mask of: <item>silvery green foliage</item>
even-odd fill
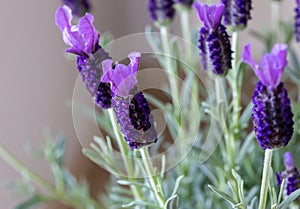
[[[15,209],[28,209],[33,208],[39,204],[46,202],[53,201],[57,201],[68,205],[74,208],[79,209],[85,208],[94,209],[100,209],[101,207],[99,203],[91,197],[89,191],[89,187],[87,183],[83,181],[78,181],[69,171],[64,164],[64,157],[66,146],[66,141],[64,137],[60,136],[54,140],[52,136],[48,135],[47,142],[43,151],[31,150],[32,154],[40,159],[43,158],[49,166],[52,172],[55,182],[53,186],[53,190],[50,190],[42,192],[37,188],[33,178],[32,179],[30,175],[26,176],[25,174],[22,182],[18,182],[14,184],[13,188],[20,193],[28,197],[25,201],[16,206]]]

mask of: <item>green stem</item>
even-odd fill
[[[235,143],[238,139],[239,133],[239,123],[241,107],[241,90],[242,86],[240,85],[244,82],[240,82],[239,73],[240,73],[237,65],[238,59],[238,32],[233,32],[232,35],[232,49],[233,53],[232,66],[232,75],[233,75],[231,83],[232,83],[233,112],[233,126],[232,131],[234,135],[234,141]]]
[[[165,198],[162,192],[162,186],[159,180],[158,179],[158,174],[157,176],[154,172],[154,169],[152,164],[148,149],[147,147],[143,147],[145,148],[141,148],[140,151],[144,164],[148,177],[149,175],[149,179],[152,189],[154,190],[155,196],[160,206],[160,207],[164,208],[165,204]]]
[[[186,44],[185,45],[186,59],[187,63],[190,63],[191,65],[192,59],[192,55],[191,40],[191,32],[190,27],[189,14],[189,10],[183,9],[180,13],[181,26],[182,34],[184,40]]]
[[[262,178],[261,188],[260,192],[259,209],[265,209],[266,207],[267,197],[268,191],[268,187],[270,179],[271,164],[273,151],[272,149],[266,149],[265,154],[264,164]]]
[[[175,76],[177,75],[177,69],[173,68],[172,63],[171,56],[171,52],[169,38],[169,31],[168,27],[164,26],[162,26],[161,28],[160,26],[160,31],[163,47],[165,55],[165,64],[166,70],[168,73],[169,74],[168,77],[170,83],[170,87],[172,95],[172,96],[173,105],[174,107],[178,100],[178,90],[177,81]]]
[[[272,29],[275,33],[275,34],[277,37],[277,41],[279,41],[281,36],[281,31],[279,27],[280,17],[280,1],[271,1],[271,13],[272,25]]]
[[[12,167],[18,172],[22,174],[25,177],[29,179],[36,184],[52,193],[56,192],[55,191],[55,187],[42,177],[35,173],[31,170],[28,167],[18,160],[8,151],[0,144],[0,155],[3,160],[4,160]]]
[[[130,180],[133,180],[134,178],[134,172],[132,163],[128,157],[128,146],[125,142],[120,136],[120,134],[117,128],[118,126],[115,118],[112,109],[109,109],[108,111],[111,122],[113,129],[122,157],[125,168]],[[131,185],[130,187],[136,200],[141,200],[143,197],[142,193],[140,190],[137,186]]]

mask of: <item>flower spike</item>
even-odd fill
[[[255,62],[251,53],[251,45],[247,44],[244,49],[242,57],[243,61],[251,66],[259,80],[256,85],[252,99],[253,104],[252,113],[252,119],[257,140],[262,149],[270,149],[279,148],[287,145],[291,138],[293,133],[293,115],[291,108],[290,101],[288,97],[287,91],[284,86],[280,81],[284,68],[287,64],[286,56],[287,54],[287,46],[283,44],[276,44],[272,49],[271,53],[267,53],[262,57],[260,65]]]
[[[195,2],[193,7],[197,10],[199,18],[204,24],[204,25],[200,30],[199,46],[202,64],[204,70],[208,70],[215,74],[225,76],[231,67],[231,54],[232,54],[229,36],[226,31],[226,29],[221,23],[222,16],[224,8],[224,5],[221,3],[209,6],[204,4],[201,2]]]

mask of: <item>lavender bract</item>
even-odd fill
[[[222,16],[224,9],[224,4],[220,3],[210,6],[204,4],[200,2],[195,2],[194,6],[198,13],[200,20],[205,24],[200,30],[199,48],[201,52],[200,54],[203,67],[204,70],[208,70],[215,74],[225,76],[231,67],[231,54],[232,54],[230,42],[226,29],[221,23]]]
[[[295,19],[294,17],[295,24],[294,22],[295,32],[296,40],[299,44],[300,40],[300,0],[296,0],[296,6],[294,10],[295,10]]]
[[[66,52],[76,54],[77,56],[77,65],[79,72],[86,87],[90,94],[94,97],[95,103],[99,106],[103,108],[111,108],[111,103],[112,93],[110,89],[110,83],[102,83],[100,79],[102,75],[102,66],[101,64],[103,60],[110,58],[108,54],[103,50],[99,44],[99,35],[95,28],[93,24],[94,17],[88,13],[83,17],[80,18],[78,25],[72,25],[72,21],[73,17],[71,9],[66,6],[64,6],[57,9],[55,17],[56,21],[56,24],[60,29],[63,35],[63,40],[70,48],[67,49]]]
[[[300,175],[299,171],[295,166],[293,157],[291,153],[290,152],[286,152],[284,156],[284,164],[286,169],[282,172],[277,172],[276,175],[277,185],[281,185],[281,184],[284,178],[286,180],[285,189],[285,193],[287,196],[289,195],[296,190],[300,188]]]
[[[231,26],[234,31],[240,30],[244,29],[247,25],[248,20],[251,19],[250,11],[252,8],[251,4],[251,0],[222,0],[222,2],[225,6],[224,15],[224,24],[228,26]]]
[[[77,17],[81,17],[85,15],[85,13],[90,11],[90,5],[89,1],[85,0],[62,0],[63,5],[67,5],[72,11],[72,15]]]
[[[115,113],[117,120],[125,139],[130,147],[133,149],[139,148],[156,142],[158,137],[155,129],[153,117],[150,111],[149,105],[142,92],[138,92],[137,87],[137,76],[140,54],[141,53],[133,52],[128,55],[131,62],[128,66],[121,64],[116,64],[114,68],[112,66],[112,60],[109,59],[102,62],[102,66],[104,73],[101,79],[102,82],[111,82],[111,89],[114,95],[112,99],[112,107]]]
[[[172,20],[175,14],[175,11],[174,4],[173,0],[149,0],[148,3],[148,8],[150,13],[151,19],[154,23],[155,25],[159,27],[161,26],[168,25]]]
[[[284,68],[287,64],[286,56],[287,54],[287,46],[283,44],[275,44],[271,53],[268,53],[263,56],[259,65],[253,60],[251,52],[251,45],[249,44],[245,46],[243,54],[243,61],[251,66],[259,80],[256,85],[252,99],[253,104],[252,113],[252,119],[256,138],[263,150],[268,149],[279,148],[287,145],[291,138],[293,133],[293,114],[291,110],[291,107],[287,92],[284,86],[280,81]]]

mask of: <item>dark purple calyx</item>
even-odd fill
[[[131,122],[135,129],[140,130],[146,131],[150,129],[151,125],[149,120],[150,110],[149,105],[142,92],[138,92],[133,98],[129,106],[129,117]]]
[[[126,98],[115,95],[112,100],[112,107],[116,115],[117,121],[120,126],[125,139],[132,150],[133,149],[140,148],[145,146],[150,145],[156,142],[158,138],[157,133],[155,129],[153,117],[150,113],[150,109],[147,101],[143,95],[141,91],[136,94],[131,95]]]
[[[173,0],[149,0],[148,4],[148,8],[150,13],[151,19],[154,23],[158,27],[169,24],[172,20],[175,14],[175,11],[174,4]]]
[[[289,100],[286,89],[284,88],[283,83],[279,83],[277,87],[272,88],[268,88],[259,81],[256,85],[252,99],[253,104],[252,115],[252,119],[254,127],[254,131],[258,142],[263,149],[270,149],[279,148],[287,145],[291,138],[293,133],[293,114],[291,110],[290,100]]]
[[[225,6],[224,15],[224,24],[231,27],[234,31],[236,31],[244,29],[247,25],[248,20],[252,18],[251,17],[250,11],[252,8],[252,4],[251,0],[222,0],[222,2]]]
[[[77,59],[77,67],[81,76],[82,79],[85,84],[86,88],[89,92],[94,98],[96,104],[101,107],[106,109],[111,107],[111,99],[113,95],[113,94],[110,87],[110,83],[105,82],[101,82],[101,77],[103,73],[102,70],[102,61],[108,59],[110,59],[109,54],[103,50],[104,49],[100,47],[95,53],[91,55],[87,58],[84,56],[78,56]]]
[[[100,83],[94,97],[95,97],[95,102],[98,106],[103,108],[106,109],[111,108],[111,102],[113,95],[113,94],[111,90],[111,85],[110,83],[100,82]]]
[[[216,31],[209,31],[206,27],[202,27],[200,31],[199,46],[202,64],[204,70],[208,70],[214,73],[214,74],[221,75],[225,76],[231,67],[231,54],[232,54],[230,42],[229,37],[226,31],[226,29],[223,25],[219,25]]]

